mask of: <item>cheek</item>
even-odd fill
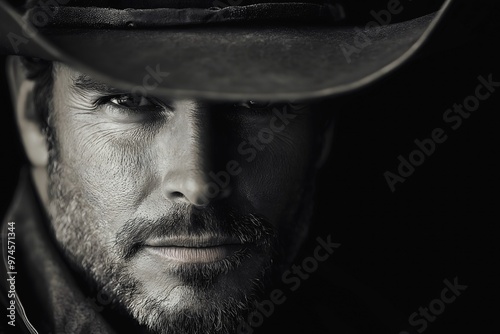
[[[272,220],[277,220],[288,212],[293,207],[298,205],[297,201],[302,193],[305,183],[312,177],[310,168],[314,161],[314,138],[309,119],[298,119],[295,124],[289,126],[281,132],[274,133],[272,139],[264,147],[262,151],[256,150],[256,156],[251,162],[243,158],[241,178],[238,179],[238,184],[257,210]],[[254,130],[258,132],[259,128]]]
[[[84,196],[88,203],[106,219],[111,220],[120,216],[125,217],[136,209],[143,197],[147,196],[149,186],[152,182],[153,174],[149,166],[153,166],[148,149],[150,143],[146,135],[139,140],[140,133],[131,134],[130,129],[121,129],[111,124],[103,123],[89,123],[76,119],[64,121],[65,128],[58,136],[60,147],[60,161],[66,174],[65,178]]]

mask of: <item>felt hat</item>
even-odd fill
[[[1,26],[0,53],[33,57],[64,62],[93,77],[116,87],[144,94],[160,94],[174,97],[225,100],[300,100],[337,95],[361,88],[392,72],[419,51],[446,17],[455,0],[444,0],[438,9],[400,21],[408,4],[402,0],[389,0],[384,8],[371,9],[368,5],[353,11],[349,6],[338,3],[309,0],[296,1],[284,0],[113,0],[46,0],[34,1],[17,8],[3,0],[0,0],[0,18]],[[366,13],[362,22],[355,20],[361,11]]]

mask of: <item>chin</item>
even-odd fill
[[[179,281],[177,286],[149,286],[149,292],[139,291],[127,306],[132,316],[141,324],[154,333],[236,333],[237,327],[247,316],[258,297],[253,287],[254,283],[250,279],[246,287],[241,286],[236,290],[237,283],[225,275],[219,279],[217,283],[209,287],[202,287]]]
[[[139,323],[155,333],[235,333],[237,327],[254,307],[254,303],[263,295],[268,280],[271,260],[270,254],[265,255],[249,252],[236,257],[213,263],[197,263],[191,264],[163,263],[154,257],[143,254],[137,254],[134,265],[130,267],[128,273],[135,282],[136,289],[127,300],[122,300],[122,304]]]

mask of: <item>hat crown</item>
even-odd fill
[[[330,2],[329,0],[304,0],[300,1],[290,0],[70,0],[52,0],[52,5],[78,7],[96,7],[122,9],[131,8],[139,9],[156,8],[204,8],[217,7],[238,6],[242,6],[263,3],[311,3],[322,4]],[[40,6],[40,0],[28,0],[26,6],[28,8]],[[50,6],[51,4],[50,0],[45,3]]]

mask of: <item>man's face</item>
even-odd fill
[[[95,82],[88,77],[58,62],[54,68],[54,91],[50,123],[54,136],[49,167],[49,212],[57,241],[74,265],[89,274],[90,283],[105,293],[141,323],[159,331],[191,329],[206,332],[221,326],[231,332],[260,291],[280,268],[289,264],[306,234],[311,203],[311,192],[318,146],[312,114],[307,107],[283,104],[265,108],[251,104],[214,104],[190,100],[172,100],[165,97],[135,96]]]

